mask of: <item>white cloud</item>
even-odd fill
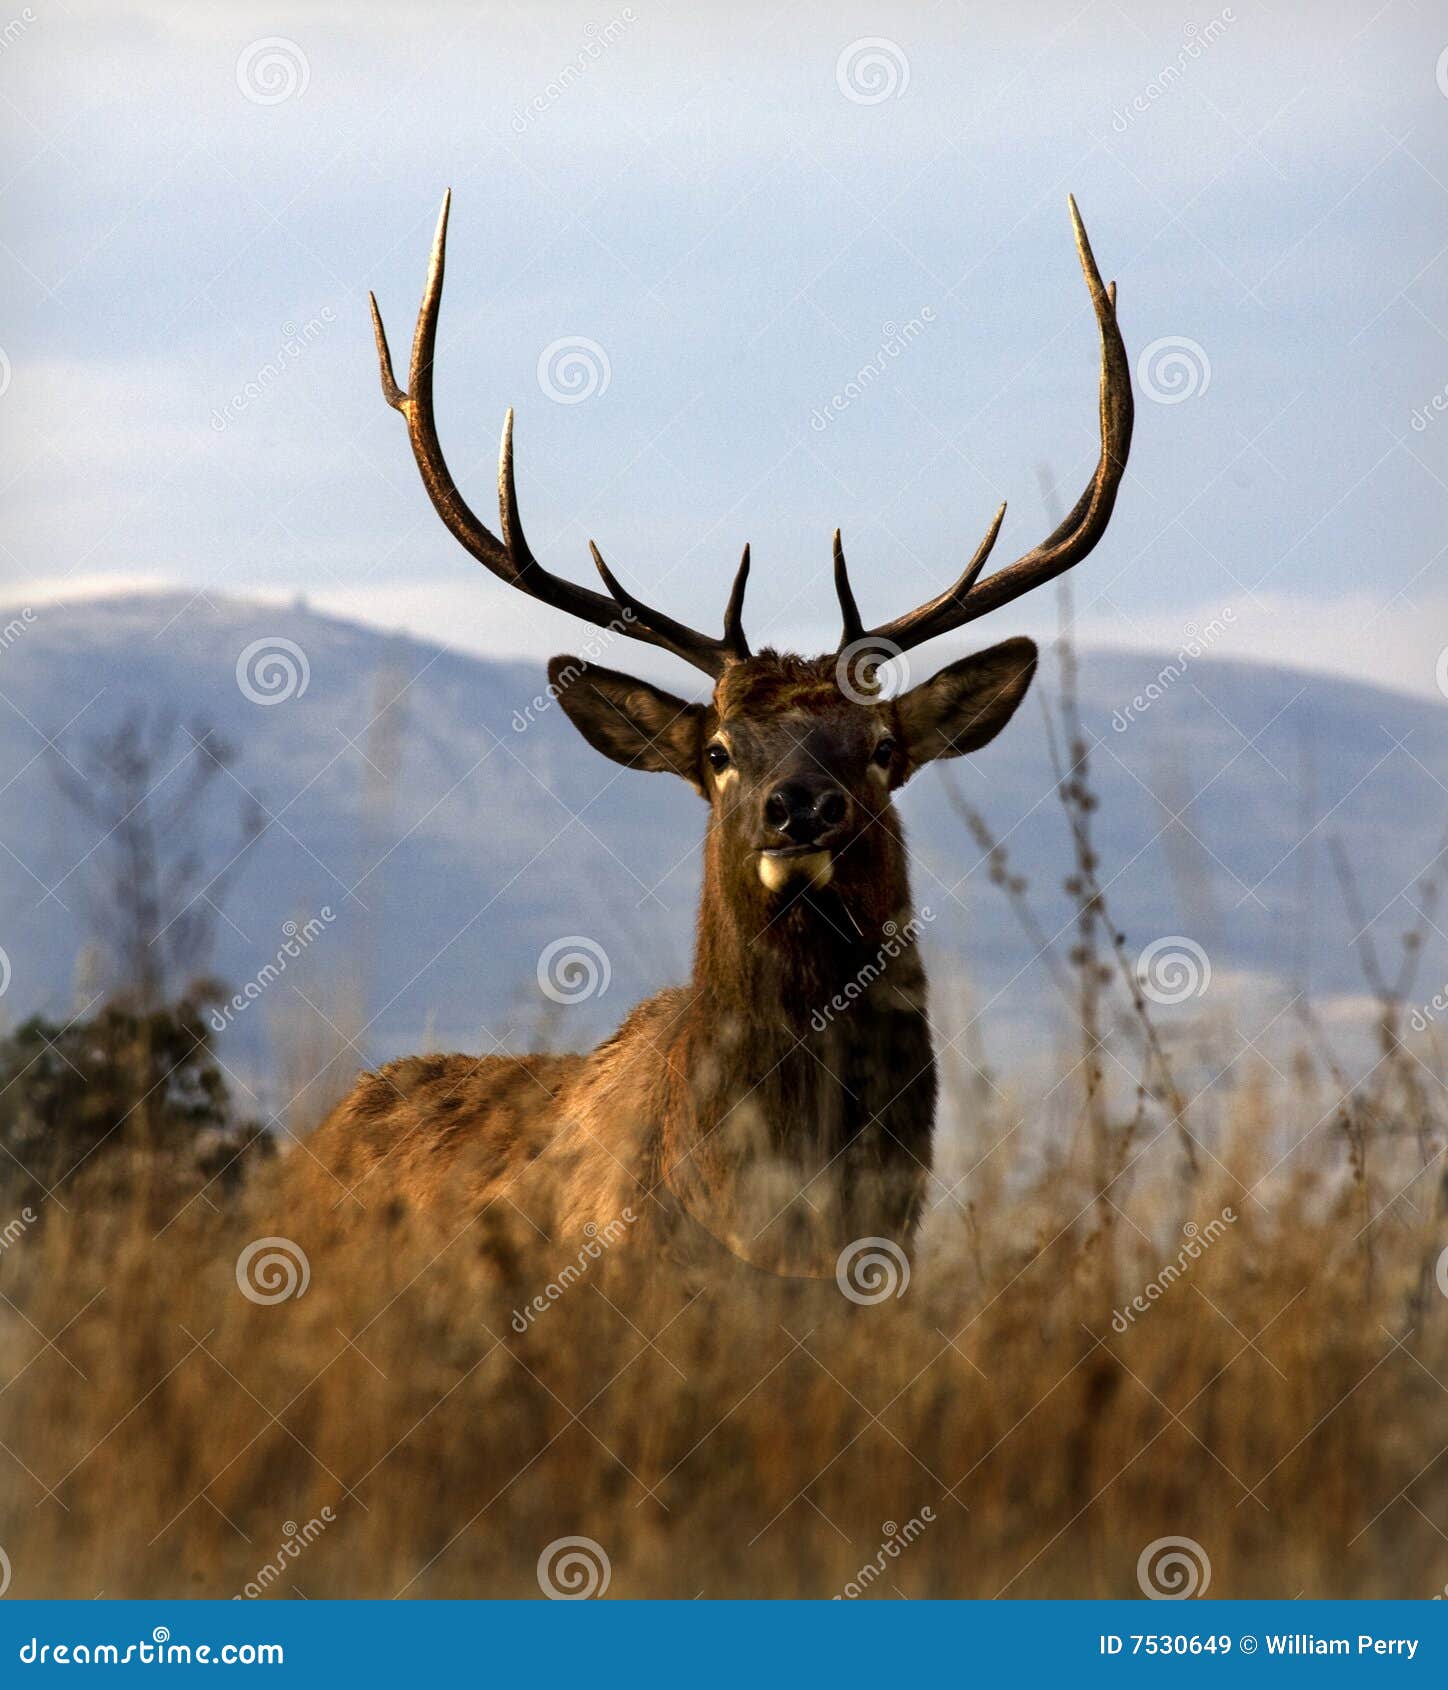
[[[1306,671],[1441,700],[1436,674],[1448,621],[1448,601],[1381,607],[1363,594],[1329,601],[1306,601],[1287,594],[1211,605],[1185,617],[1163,615],[1126,621],[1103,615],[1083,619],[1078,634],[1085,649],[1143,652],[1158,660],[1178,653],[1185,642],[1215,623],[1222,631],[1207,639],[1201,661],[1236,660]],[[588,631],[572,618],[542,608],[478,570],[446,583],[392,584],[305,592],[295,587],[263,587],[239,593],[232,582],[208,584],[216,594],[274,604],[292,603],[300,597],[320,613],[416,637],[468,653],[510,660],[539,660],[576,649]],[[58,603],[137,592],[198,592],[202,584],[157,573],[91,574],[16,582],[0,595],[7,605]],[[632,641],[619,647],[619,665],[680,684],[678,664]],[[834,636],[824,621],[780,632],[781,644],[821,650]],[[1025,631],[1048,643],[1055,631],[1043,618],[1026,618],[992,631],[992,636]],[[920,664],[922,671],[957,654],[943,640]],[[988,643],[981,630],[974,643]]]
[[[1105,615],[1084,619],[1080,630],[1083,645],[1172,653],[1210,627],[1220,625],[1222,631],[1202,640],[1209,658],[1243,660],[1324,673],[1419,696],[1443,699],[1436,675],[1448,632],[1448,601],[1441,596],[1412,603],[1399,599],[1384,603],[1363,593],[1317,599],[1275,593],[1218,601],[1185,616],[1157,615],[1125,622]]]

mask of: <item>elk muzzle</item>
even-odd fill
[[[827,775],[795,777],[781,782],[765,796],[762,807],[762,844],[757,857],[759,877],[768,890],[779,891],[794,881],[808,881],[817,888],[829,884],[833,874],[833,847],[845,837],[852,819],[853,805],[849,794]]]

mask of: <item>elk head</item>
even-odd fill
[[[1033,642],[1019,637],[955,662],[894,699],[883,696],[878,673],[883,662],[969,622],[1062,574],[1092,551],[1106,529],[1127,461],[1133,420],[1129,365],[1116,320],[1114,284],[1104,286],[1073,198],[1069,203],[1076,244],[1101,335],[1100,453],[1094,476],[1070,512],[1044,541],[1009,565],[981,578],[1005,514],[1003,503],[961,576],[934,600],[870,629],[856,606],[838,530],[834,540],[835,584],[844,622],[837,652],[814,660],[749,649],[741,616],[750,558],[746,545],[718,638],[701,633],[644,603],[624,588],[590,541],[605,593],[575,584],[539,564],[522,530],[514,482],[511,409],[504,422],[499,469],[500,539],[490,532],[463,501],[444,460],[433,415],[433,360],[444,269],[449,196],[444,198],[413,342],[408,391],[397,386],[375,297],[372,306],[384,396],[406,419],[416,460],[433,505],[450,532],[486,568],[532,597],[591,623],[674,653],[712,678],[710,703],[688,703],[644,681],[574,658],[554,658],[549,679],[571,721],[597,750],[628,767],[673,772],[689,782],[711,804],[710,867],[736,900],[763,902],[766,928],[769,902],[833,885],[851,916],[883,920],[896,912],[904,854],[891,806],[892,793],[925,763],[977,750],[1001,731],[1029,687],[1037,659]]]

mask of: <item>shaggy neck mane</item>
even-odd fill
[[[774,1271],[830,1273],[840,1244],[864,1234],[908,1232],[920,1173],[928,1165],[935,1082],[925,1011],[925,978],[914,936],[902,837],[892,815],[859,836],[857,862],[841,851],[836,879],[824,890],[800,892],[784,902],[764,892],[751,865],[728,863],[721,828],[713,827],[707,842],[693,984],[670,1049],[661,1152],[665,1183],[691,1216],[739,1257]]]

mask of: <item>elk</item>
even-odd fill
[[[514,1057],[438,1054],[410,1057],[363,1075],[312,1138],[312,1158],[351,1191],[375,1177],[390,1195],[430,1212],[451,1204],[475,1213],[506,1196],[539,1225],[568,1234],[638,1218],[630,1233],[691,1255],[720,1246],[752,1267],[809,1278],[832,1275],[841,1249],[864,1238],[908,1249],[928,1195],[937,1088],[924,970],[916,941],[905,844],[892,795],[928,762],[973,753],[1003,729],[1028,689],[1037,662],[1034,643],[1017,637],[958,660],[894,697],[879,682],[882,661],[951,632],[1063,574],[1091,552],[1105,532],[1125,469],[1134,419],[1129,366],[1116,318],[1115,284],[1104,286],[1073,198],[1069,213],[1100,336],[1100,455],[1089,484],[1056,530],[1010,565],[983,575],[1006,510],[1002,504],[959,579],[921,607],[869,628],[859,612],[837,530],[833,576],[844,623],[837,652],[813,658],[749,647],[741,616],[751,557],[745,546],[718,638],[695,630],[629,593],[590,541],[604,593],[571,582],[538,562],[523,532],[514,480],[512,409],[503,426],[499,473],[500,537],[489,531],[466,504],[445,463],[433,412],[433,371],[451,194],[443,202],[412,347],[407,391],[398,386],[376,298],[371,305],[384,397],[403,415],[426,492],[446,528],[483,567],[543,604],[670,653],[710,677],[708,702],[686,701],[640,679],[569,656],[549,662],[550,687],[572,723],[595,750],[629,768],[678,775],[709,805],[692,980],[639,1003],[613,1035],[590,1053]]]

